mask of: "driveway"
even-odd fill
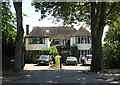
[[[52,69],[52,65],[48,66],[37,66],[37,64],[25,64],[24,70],[57,70],[53,68]],[[62,65],[62,70],[89,70],[90,68],[90,66],[81,66],[81,64],[76,65],[78,66],[66,66]]]

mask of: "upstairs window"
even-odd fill
[[[33,37],[35,38],[30,38],[29,40],[29,44],[45,44],[45,38],[41,37],[37,38]]]
[[[90,44],[91,42],[91,38],[89,37],[77,37],[76,40],[76,44]]]
[[[54,43],[54,45],[65,45],[66,40],[55,40]]]

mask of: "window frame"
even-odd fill
[[[45,44],[45,38],[43,37],[31,37],[33,38],[29,38],[29,44]]]

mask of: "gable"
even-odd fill
[[[84,36],[88,37],[89,36],[90,38],[91,34],[87,29],[86,29],[82,26],[78,29],[80,30],[78,30],[71,36]]]

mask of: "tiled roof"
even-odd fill
[[[36,27],[27,35],[25,36],[28,37],[34,37],[32,36],[36,37],[40,36],[43,37],[41,36],[48,37],[49,37],[53,39],[67,39],[73,34],[76,32],[76,29],[71,27]]]
[[[78,30],[74,29],[76,28],[70,27],[34,27],[34,29],[27,35],[25,36],[28,37],[50,37],[52,39],[67,39],[71,37],[72,36],[91,36],[90,32],[88,31],[83,27],[82,27]]]
[[[71,36],[91,36],[91,33],[82,26]]]
[[[45,36],[45,34],[43,30],[38,27],[34,28],[28,35],[25,36],[28,37],[34,37],[43,36],[41,37]]]

